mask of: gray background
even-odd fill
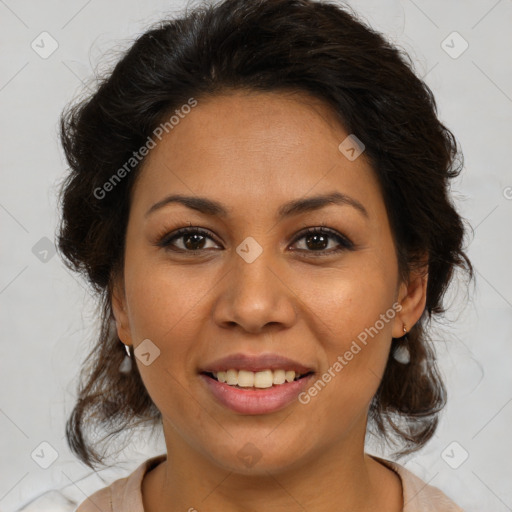
[[[85,285],[66,270],[51,246],[58,220],[56,190],[67,168],[57,139],[57,119],[64,105],[86,87],[96,67],[103,69],[115,61],[115,51],[123,48],[152,21],[184,7],[185,2],[121,0],[102,2],[98,0],[48,1],[0,0],[0,118],[1,154],[0,223],[2,231],[0,287],[1,365],[0,434],[0,512],[11,512],[49,489],[72,488],[80,502],[94,489],[106,485],[97,478],[89,487],[79,484],[90,471],[70,454],[64,438],[64,422],[74,403],[75,377],[95,333],[94,303]],[[457,136],[465,156],[465,170],[452,189],[459,209],[476,230],[468,251],[476,269],[476,287],[468,303],[464,289],[453,299],[453,311],[435,333],[436,343],[451,398],[434,439],[420,453],[404,461],[404,465],[431,484],[441,488],[468,511],[491,510],[497,512],[512,510],[512,402],[512,281],[511,264],[512,176],[511,170],[512,71],[510,53],[512,46],[512,1],[364,0],[349,2],[371,25],[410,53],[418,71],[435,93],[441,119]],[[134,440],[107,481],[126,475],[141,461],[166,449],[161,438],[153,440]],[[42,442],[47,442],[59,453],[55,463],[43,470],[31,457],[31,453],[52,453]],[[47,57],[53,43],[59,47]],[[466,40],[469,47],[458,57]]]

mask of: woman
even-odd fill
[[[393,445],[398,456],[416,451],[433,436],[446,397],[428,338],[428,323],[443,312],[442,298],[457,267],[472,275],[471,264],[463,250],[464,226],[448,194],[449,180],[460,173],[461,161],[453,135],[437,118],[435,100],[404,55],[343,7],[309,0],[226,0],[215,5],[198,8],[181,19],[166,21],[139,37],[94,94],[62,115],[62,142],[72,171],[63,186],[59,248],[71,267],[85,273],[102,298],[102,331],[83,371],[78,401],[67,424],[68,441],[75,454],[90,467],[104,462],[98,446],[87,437],[96,427],[112,436],[143,422],[162,427],[168,453],[147,460],[130,475],[93,494],[78,507],[78,512],[101,511],[255,510],[368,511],[455,511],[462,510],[437,488],[429,486],[400,465],[365,453],[365,437],[372,433]]]

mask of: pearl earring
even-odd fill
[[[408,346],[405,344],[401,344],[394,350],[393,354],[393,358],[398,362],[402,364],[409,364],[410,360],[410,352]],[[404,323],[403,330],[404,334],[402,338],[404,338],[404,342],[408,341],[406,337],[407,331],[405,324]]]
[[[132,361],[131,357],[130,348],[129,346],[124,344],[125,348],[127,354],[122,362],[119,367],[119,372],[127,374],[131,372],[132,366]]]

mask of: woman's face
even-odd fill
[[[338,147],[348,136],[325,105],[305,95],[237,92],[200,101],[150,152],[134,188],[127,229],[124,275],[115,292],[113,305],[121,340],[136,347],[136,362],[147,391],[162,414],[167,444],[225,469],[244,472],[284,469],[335,451],[331,449],[360,450],[364,438],[367,410],[385,369],[392,337],[401,337],[404,322],[409,328],[418,318],[422,308],[397,307],[409,290],[399,283],[397,260],[388,218],[376,177],[363,156],[350,149],[350,139]],[[252,390],[233,388],[201,373],[217,360],[235,354],[285,356],[315,373],[297,383]],[[193,208],[176,201],[165,201],[171,194],[215,202],[224,210]],[[206,233],[170,238],[179,228],[198,227]],[[315,198],[335,194],[344,199],[338,202],[310,201]],[[241,362],[224,368],[244,369],[251,365]],[[289,203],[305,201],[306,207],[288,208]],[[321,233],[306,234],[304,229],[317,227]],[[285,367],[279,362],[271,367]]]

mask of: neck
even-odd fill
[[[226,512],[254,512],[271,508],[275,512],[314,510],[321,512],[349,512],[362,511],[397,512],[402,510],[402,491],[400,478],[391,471],[364,453],[364,437],[342,439],[337,446],[330,445],[321,454],[317,451],[303,456],[292,465],[275,469],[256,465],[248,470],[237,471],[221,467],[191,448],[173,429],[166,429],[164,424],[164,429],[168,451],[167,459],[147,475],[143,482],[143,499],[145,512],[160,512],[222,510]]]

